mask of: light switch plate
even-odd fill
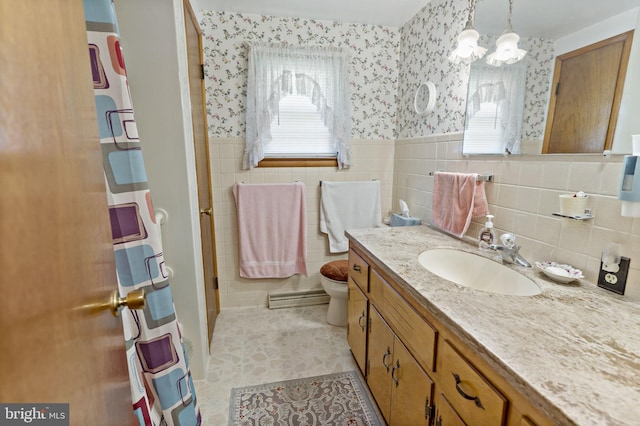
[[[622,257],[619,266],[619,272],[613,273],[603,270],[603,264],[601,264],[598,280],[598,286],[619,294],[624,295],[630,262],[630,258]]]

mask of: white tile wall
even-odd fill
[[[319,184],[320,180],[345,181],[353,181],[377,179],[381,180],[382,216],[386,217],[390,210],[393,181],[394,144],[392,140],[354,140],[353,145],[354,166],[347,170],[326,167],[306,168],[256,168],[249,170],[241,170],[244,139],[210,139],[210,147],[214,208],[216,248],[217,254],[220,302],[222,308],[258,306],[266,306],[268,291],[287,291],[320,288],[319,268],[327,261],[346,258],[346,254],[329,254],[326,235],[319,232],[319,203],[320,191]],[[238,237],[236,209],[232,191],[233,184],[239,181],[246,183],[279,183],[302,181],[306,184],[308,233],[307,262],[308,278],[298,275],[285,279],[254,280],[241,278],[238,271]]]
[[[522,247],[521,252],[529,261],[550,260],[571,264],[583,270],[588,281],[596,284],[602,249],[610,242],[621,243],[622,255],[631,258],[631,269],[626,290],[626,296],[640,299],[640,219],[623,218],[620,214],[620,201],[616,198],[622,165],[622,156],[606,157],[577,155],[514,156],[510,157],[492,156],[465,157],[461,155],[462,133],[396,140],[394,171],[393,202],[400,198],[406,200],[412,209],[412,214],[430,224],[432,217],[431,207],[433,178],[428,173],[435,171],[494,173],[497,182],[485,184],[491,213],[496,216],[495,223],[498,232],[515,232]],[[558,195],[582,190],[590,195],[590,205],[595,215],[595,220],[582,222],[550,216],[552,212],[559,210]],[[485,220],[480,218],[473,221],[466,237],[475,239]]]

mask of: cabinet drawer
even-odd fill
[[[455,410],[467,424],[502,425],[506,414],[507,402],[503,395],[486,380],[483,375],[464,359],[448,341],[444,339],[438,350],[438,369],[440,387]]]
[[[425,371],[429,372],[434,370],[435,359],[436,330],[417,313],[376,271],[372,270],[370,277],[370,291],[373,302],[392,329],[414,356]]]
[[[348,259],[349,271],[349,275],[366,295],[369,291],[369,267],[368,263],[364,260],[356,253],[350,249]]]

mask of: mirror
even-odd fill
[[[544,136],[555,57],[636,28],[640,9],[640,0],[565,0],[561,2],[554,0],[520,0],[514,2],[512,22],[514,30],[521,36],[520,47],[528,51],[526,59],[529,68],[526,86],[527,92],[524,106],[521,154],[540,154]],[[640,34],[632,46],[612,149],[615,154],[628,154],[632,152],[631,134],[640,134],[640,84],[640,79],[633,77],[640,74]],[[495,40],[506,28],[509,0],[478,0],[475,13],[475,27],[481,34],[480,44],[488,48],[490,53],[495,47]]]

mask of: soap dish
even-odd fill
[[[564,283],[568,283],[584,277],[581,270],[573,268],[572,266],[549,261],[543,262],[535,262],[536,267],[549,278],[557,282]]]

